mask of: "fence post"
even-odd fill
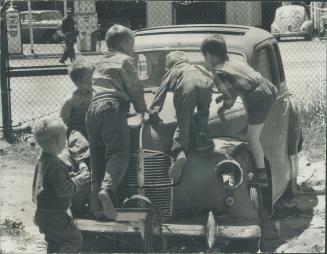
[[[11,111],[10,88],[8,73],[9,61],[8,49],[7,38],[6,17],[4,7],[1,11],[1,16],[0,20],[1,26],[1,56],[0,60],[1,76],[1,94],[2,112],[3,134],[4,137],[7,142],[11,143],[13,142],[12,135],[12,126]]]

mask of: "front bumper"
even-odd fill
[[[215,224],[208,227],[208,225],[201,225],[179,224],[163,224],[162,227],[163,234],[167,236],[174,236],[178,235],[191,236],[196,236],[208,238],[209,237],[214,237],[215,240],[220,239],[250,239],[259,238],[261,235],[261,230],[259,225],[219,225]],[[136,216],[132,215],[130,221],[116,221],[114,222],[98,221],[91,219],[76,219],[75,221],[77,225],[80,230],[85,231],[103,233],[142,233],[143,229],[143,221],[145,214]]]

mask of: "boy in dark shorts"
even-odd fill
[[[68,168],[58,156],[63,150],[66,144],[66,127],[60,119],[44,119],[36,123],[33,129],[34,137],[36,141],[42,148],[42,153],[36,165],[32,189],[32,196],[33,202],[37,204],[37,208],[34,220],[41,233],[45,234],[45,239],[48,244],[47,249],[47,253],[75,253],[80,251],[82,246],[82,235],[71,217],[67,214],[67,210],[71,202],[71,198],[79,191],[84,184],[90,181],[90,173],[85,171],[73,177],[70,176]]]
[[[277,95],[277,90],[271,82],[263,77],[246,63],[229,58],[225,41],[220,35],[210,35],[201,43],[201,50],[206,62],[212,69],[215,82],[218,89],[223,95],[223,102],[222,106],[218,111],[219,116],[227,109],[232,107],[236,100],[237,96],[241,97],[248,115],[248,133],[247,131],[248,142],[253,155],[256,167],[250,175],[250,183],[257,184],[263,186],[267,186],[268,182],[264,159],[264,153],[262,145],[260,141],[260,136],[267,116],[271,106],[275,102]]]

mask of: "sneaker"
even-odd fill
[[[106,190],[101,190],[98,194],[98,198],[102,205],[103,213],[107,218],[115,220],[117,216],[117,213],[113,203],[110,197],[110,196]]]
[[[268,180],[267,175],[265,170],[259,169],[261,170],[255,170],[254,172],[250,172],[248,176],[249,181],[248,182],[249,184],[258,185],[262,187],[267,187],[268,185]]]
[[[177,183],[180,179],[182,174],[183,167],[185,166],[186,160],[186,155],[182,150],[177,156],[175,161],[171,167],[169,171],[170,175],[173,179],[173,183]]]

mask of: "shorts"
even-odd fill
[[[248,118],[248,124],[255,125],[264,123],[268,115],[269,111],[271,107],[275,101],[276,96],[276,92],[274,90],[266,92],[268,87],[264,84],[261,85],[256,88],[256,89],[249,93],[246,99]]]

